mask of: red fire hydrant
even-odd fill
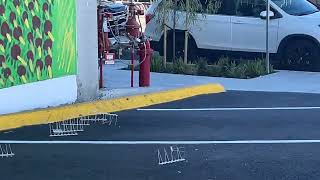
[[[151,59],[153,52],[153,51],[150,46],[150,42],[148,41],[146,41],[144,46],[142,43],[139,47],[140,66],[139,77],[139,86],[142,87],[149,87],[150,85],[150,73],[151,63]]]

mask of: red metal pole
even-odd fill
[[[153,52],[153,51],[150,46],[150,42],[146,40],[145,45],[140,45],[139,49],[140,63],[139,80],[139,86],[142,87],[149,87],[150,85],[150,74],[151,60]]]
[[[103,62],[101,58],[99,61],[100,78],[99,81],[99,88],[101,88],[99,89],[104,88],[103,83]]]
[[[103,21],[103,16],[99,11],[98,9],[98,34],[99,38],[98,36],[99,51],[98,55],[99,57],[98,64],[99,62],[98,66],[99,70],[99,87],[100,89],[103,88],[103,76],[102,67],[103,51],[103,46],[104,48],[103,39],[104,37],[103,33],[103,29],[102,25]]]
[[[132,46],[131,55],[131,87],[134,87],[134,58],[135,60],[134,53],[134,46]]]

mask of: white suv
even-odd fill
[[[265,42],[266,38],[266,7],[265,0],[218,0],[220,7],[215,14],[206,14],[204,17],[202,12],[198,14],[196,22],[189,27],[190,39],[189,56],[194,57],[195,54],[199,54],[205,50],[209,50],[233,52],[245,52],[264,53],[266,48]],[[271,6],[270,37],[269,41],[271,53],[276,54],[282,67],[298,70],[320,70],[320,13],[318,7],[307,0],[271,0]],[[151,5],[146,15],[147,24],[145,34],[152,39],[151,43],[153,48],[163,54],[162,47],[163,32],[154,12],[157,6],[162,2],[159,0]],[[177,12],[178,19],[176,27],[177,31],[177,39],[176,43],[177,49],[177,55],[183,51],[184,31],[185,31],[184,18],[185,13],[182,10]],[[172,15],[167,24],[169,28],[168,41],[168,54],[172,53],[172,42],[170,42],[172,35],[173,20]],[[209,0],[199,0],[204,8]]]

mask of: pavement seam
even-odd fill
[[[112,113],[120,111],[134,109],[164,103],[180,100],[191,97],[200,95],[217,93],[226,92],[223,86],[219,84],[207,84],[205,85],[201,85],[158,92],[147,94],[123,97],[113,99],[82,103],[58,107],[25,112],[5,115],[0,116],[0,131],[3,130],[13,129],[25,126],[45,124],[62,121],[64,120],[102,113]]]

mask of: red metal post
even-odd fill
[[[104,88],[103,81],[103,61],[101,58],[99,61],[99,69],[100,75],[99,82],[99,86],[100,90],[102,88]]]
[[[134,47],[133,45],[131,52],[131,87],[134,87],[134,61],[135,57],[134,55],[135,51],[134,53]]]
[[[148,41],[146,41],[145,45],[140,45],[139,50],[140,63],[139,80],[139,86],[142,87],[149,87],[150,85],[150,74],[151,60],[153,52],[153,51],[150,46],[150,42]]]
[[[103,15],[104,14],[100,13],[99,8],[98,10],[98,41],[99,50],[98,55],[99,59],[98,61],[99,65],[98,63],[99,73],[99,87],[100,89],[103,88],[103,73],[102,66],[103,52],[104,48],[103,39],[103,30],[102,26],[103,22]]]
[[[108,20],[109,17],[111,17],[111,15],[107,13],[101,12],[98,8],[98,35],[99,53],[98,51],[99,59],[99,88],[104,88],[103,73],[103,65],[105,61],[110,50],[110,43],[108,35],[109,31],[106,23],[105,20]]]
[[[140,26],[136,19],[137,12],[136,5],[132,2],[128,4],[129,6],[129,15],[128,20],[126,25],[127,27],[127,32],[129,35],[135,37],[133,38],[138,38],[141,34],[141,32],[139,30]],[[135,57],[134,53],[136,52],[134,50],[135,48],[133,44],[131,52],[131,87],[134,87],[134,63]]]

